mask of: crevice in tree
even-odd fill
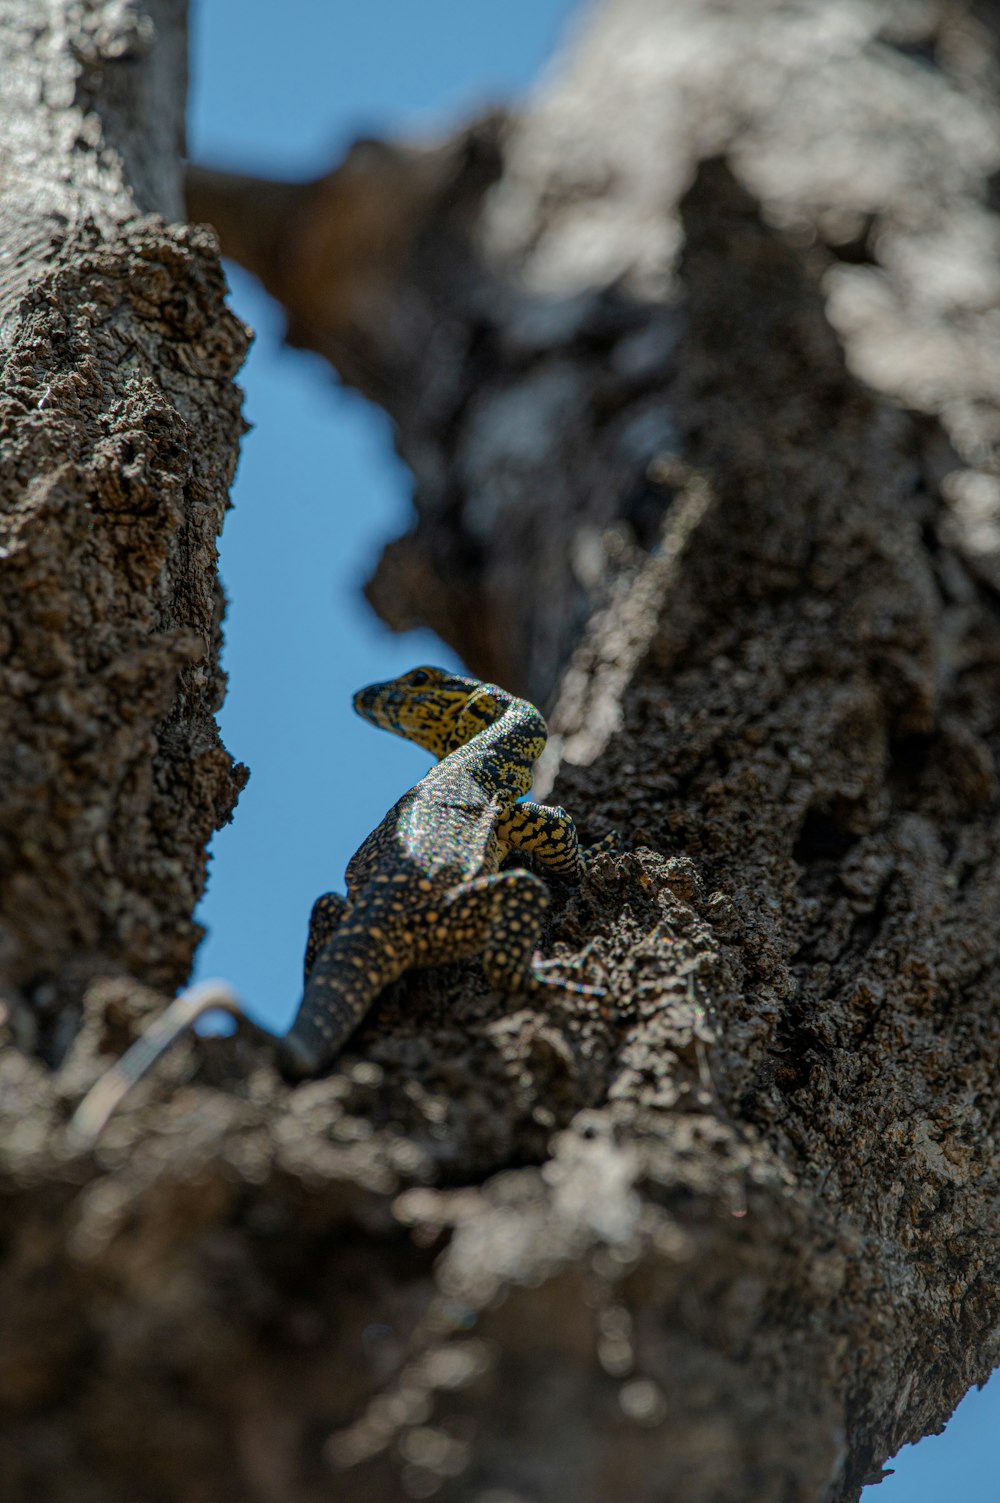
[[[859,837],[856,832],[845,826],[833,808],[813,806],[808,810],[802,823],[792,851],[792,859],[804,866],[820,864],[829,869],[836,866],[856,843]]]
[[[940,50],[940,38],[936,30],[921,36],[905,36],[892,31],[884,31],[877,36],[880,43],[908,60],[934,70],[939,70],[942,65]]]

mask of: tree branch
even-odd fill
[[[18,1087],[3,1144],[10,1298],[0,1336],[0,1390],[19,1419],[0,1431],[0,1471],[64,1503],[108,1489],[187,1499],[474,1498],[491,1489],[548,1499],[850,1499],[900,1444],[936,1427],[997,1356],[995,913],[1000,902],[998,632],[987,505],[970,506],[994,475],[995,369],[975,299],[991,296],[987,195],[996,112],[991,55],[966,18],[893,4],[709,6],[609,0],[545,95],[498,135],[490,188],[461,191],[463,147],[444,196],[394,191],[406,210],[369,268],[350,255],[327,290],[319,255],[285,287],[296,337],[316,339],[391,410],[417,481],[415,530],[374,586],[397,611],[443,624],[475,665],[554,698],[564,758],[557,789],[590,840],[617,825],[630,848],[555,903],[548,947],[606,984],[606,997],[499,998],[468,965],[408,979],[387,993],[335,1073],[290,1092],[251,1043],[184,1044],[122,1109],[92,1158],[73,1157],[60,1136],[64,1114],[142,1009],[119,982],[93,989],[64,1070]],[[304,245],[320,190],[310,187],[283,201]],[[935,270],[940,244],[962,257],[959,277]],[[332,336],[309,309],[348,308]]]

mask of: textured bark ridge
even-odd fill
[[[936,1427],[998,1357],[996,914],[1000,897],[997,789],[1000,636],[988,505],[972,514],[962,496],[989,494],[996,404],[989,341],[989,255],[947,280],[928,279],[931,227],[987,226],[995,95],[986,40],[959,10],[900,4],[705,6],[614,0],[600,9],[550,90],[485,148],[465,137],[412,196],[356,299],[348,282],[296,303],[301,281],[285,279],[291,321],[390,406],[417,479],[418,522],[383,565],[374,592],[441,622],[474,663],[544,691],[559,680],[557,793],[591,840],[617,826],[628,848],[556,901],[545,948],[606,995],[500,998],[468,964],[408,979],[389,991],[330,1077],[289,1090],[253,1041],[184,1042],[128,1100],[91,1156],[65,1140],[67,1111],[156,1000],[114,979],[89,991],[82,1028],[58,1073],[20,1060],[0,1101],[3,1275],[0,1309],[0,1486],[14,1499],[383,1500],[847,1503],[900,1444]],[[257,192],[228,182],[221,222]],[[876,291],[895,320],[875,337]]]
[[[390,545],[368,591],[377,610],[399,630],[426,622],[458,648],[474,668],[550,702],[564,658],[606,592],[630,544],[651,546],[663,507],[651,462],[678,446],[662,393],[677,359],[676,263],[682,232],[676,205],[700,161],[722,152],[815,274],[854,371],[899,404],[939,418],[958,457],[944,494],[949,535],[996,585],[1000,508],[995,455],[1000,366],[991,322],[1000,294],[995,195],[1000,163],[994,7],[911,0],[706,4],[699,0],[608,0],[595,7],[543,93],[518,119],[486,121],[449,145],[418,151],[363,143],[321,184],[270,184],[196,171],[189,187],[195,211],[218,225],[224,245],[286,303],[291,339],[326,353],[343,375],[387,405],[415,478],[413,531]]]
[[[51,1060],[61,1057],[76,1027],[82,988],[93,975],[129,972],[172,991],[186,976],[199,931],[191,915],[204,883],[206,840],[230,813],[243,777],[220,743],[213,716],[224,691],[218,663],[222,601],[215,578],[215,549],[242,428],[234,376],[246,351],[246,331],[227,313],[215,239],[207,229],[169,228],[145,209],[177,210],[183,91],[183,6],[69,8],[11,4],[0,22],[5,61],[3,234],[6,249],[0,383],[0,688],[4,731],[0,777],[0,969],[6,1034]]]

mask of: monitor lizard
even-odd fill
[[[535,764],[547,741],[547,726],[534,705],[496,686],[434,667],[418,667],[393,680],[368,686],[354,695],[354,708],[366,720],[420,745],[438,759],[436,766],[399,800],[351,858],[346,871],[347,894],[325,893],[313,905],[305,954],[303,998],[289,1033],[277,1041],[279,1065],[291,1079],[318,1075],[333,1062],[385,987],[410,970],[480,955],[487,982],[501,992],[514,993],[550,984],[587,995],[600,990],[544,976],[545,962],[535,953],[550,895],[542,878],[523,868],[499,869],[511,851],[529,852],[538,867],[554,876],[578,881],[597,853],[619,848],[615,832],[585,850],[580,846],[572,817],[563,809],[527,800]],[[242,1017],[238,999],[224,983],[204,983],[181,994],[84,1099],[71,1124],[79,1137],[94,1138],[123,1095],[182,1031],[204,1012],[220,1007]]]

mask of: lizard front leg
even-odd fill
[[[573,819],[565,809],[526,800],[515,805],[505,820],[497,826],[497,835],[502,844],[531,854],[543,869],[557,876],[580,879],[594,855],[604,852],[620,848],[620,838],[613,832],[589,848],[581,848]]]

